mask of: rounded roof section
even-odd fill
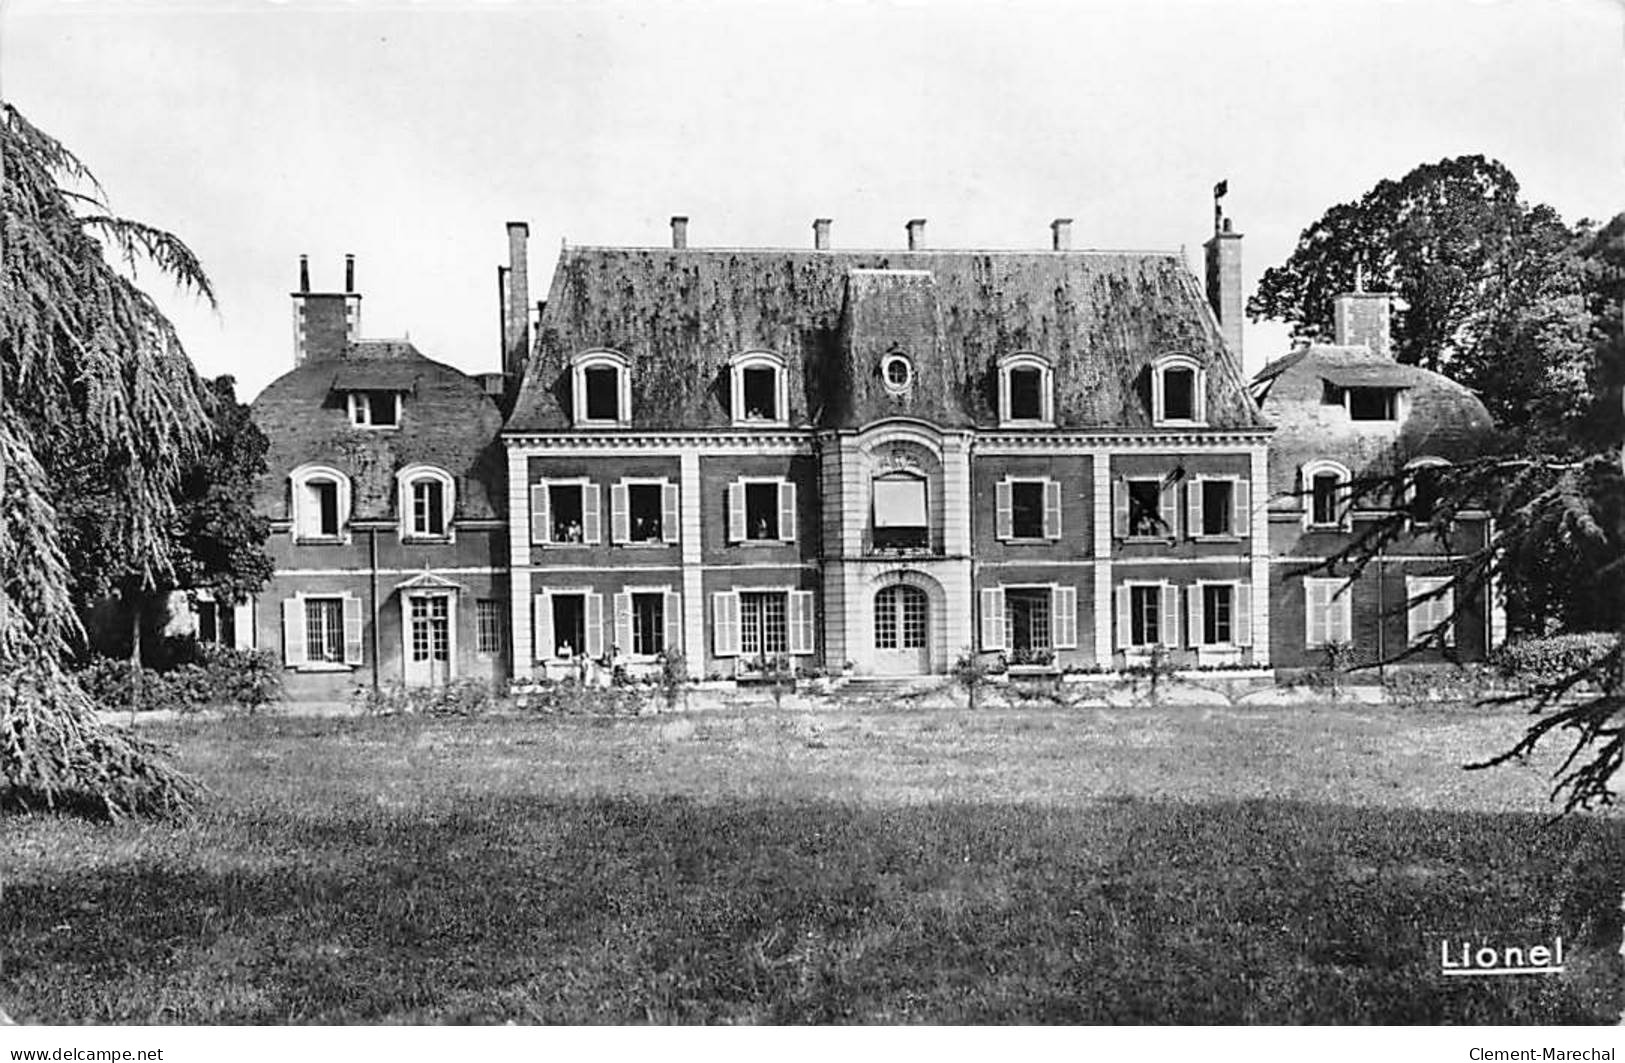
[[[268,470],[256,487],[256,506],[273,520],[289,519],[288,475],[297,467],[314,462],[334,467],[349,476],[353,485],[353,518],[395,520],[396,473],[411,465],[427,465],[445,470],[456,481],[456,518],[494,518],[503,461],[496,438],[502,424],[498,408],[475,379],[452,367],[433,361],[404,341],[363,341],[348,346],[344,357],[306,362],[273,381],[251,403],[251,416],[269,439]],[[365,428],[351,425],[347,393],[367,390],[401,392],[399,425],[392,428]]]
[[[1253,388],[1264,416],[1276,426],[1270,450],[1270,485],[1272,496],[1297,490],[1297,470],[1310,461],[1329,458],[1348,467],[1356,478],[1391,474],[1418,457],[1437,457],[1454,463],[1481,455],[1491,440],[1494,425],[1482,401],[1469,389],[1442,375],[1375,355],[1363,346],[1314,345],[1296,350],[1269,365],[1255,378]],[[1328,400],[1328,384],[1333,388],[1394,388],[1404,394],[1399,421],[1351,421],[1343,405]]]

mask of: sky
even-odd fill
[[[1212,185],[1227,179],[1226,210],[1242,233],[1247,292],[1323,211],[1421,163],[1476,152],[1508,164],[1531,202],[1551,203],[1569,221],[1625,210],[1625,15],[1618,0],[1150,0],[1078,2],[533,2],[493,0],[423,3],[196,0],[0,0],[0,94],[91,166],[118,212],[176,232],[196,250],[219,293],[217,311],[169,292],[147,274],[202,373],[236,375],[244,399],[293,366],[290,296],[300,254],[309,254],[314,289],[341,288],[343,254],[356,254],[364,336],[409,337],[426,355],[474,373],[499,368],[496,268],[506,261],[506,221],[530,223],[531,298],[543,298],[560,245],[666,245],[671,214],[690,216],[690,246],[810,246],[812,218],[832,217],[835,247],[903,247],[905,221],[923,216],[932,248],[1046,248],[1051,218],[1073,217],[1074,247],[1185,250],[1195,271],[1212,224]],[[1287,329],[1268,322],[1245,327],[1248,372],[1287,348]]]

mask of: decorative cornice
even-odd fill
[[[511,450],[659,450],[750,451],[768,447],[809,449],[834,438],[886,434],[872,429],[785,429],[768,432],[720,428],[708,430],[593,432],[503,432],[501,439]],[[937,429],[922,422],[898,422],[901,438],[916,433],[969,439],[972,452],[979,448],[1005,448],[1039,450],[1075,449],[1220,448],[1269,445],[1272,429],[1205,429],[1174,431],[1048,429],[1028,431],[1000,429]]]
[[[501,439],[510,450],[558,451],[583,450],[657,450],[669,452],[682,450],[729,451],[752,452],[766,447],[793,448],[810,452],[814,438],[813,430],[782,430],[771,432],[742,432],[726,428],[706,431],[586,433],[535,433],[503,432]]]

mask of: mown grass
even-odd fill
[[[689,719],[403,720],[187,722],[166,731],[217,794],[213,808],[195,827],[103,826],[39,815],[0,822],[0,1003],[23,1021],[60,1022],[1351,1022],[1571,1023],[1615,1021],[1624,984],[1619,953],[1625,829],[1601,816],[1548,824],[1539,767],[1463,775],[1454,751],[1493,742],[1517,720],[1443,713],[1281,711],[1252,716],[1185,713],[720,714]],[[1569,968],[1563,977],[1450,980],[1438,975],[1439,937],[1535,944],[1562,934]]]

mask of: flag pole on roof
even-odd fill
[[[1223,212],[1220,200],[1228,193],[1228,179],[1222,179],[1214,185],[1213,192],[1215,219],[1215,233],[1221,231],[1222,227]]]

